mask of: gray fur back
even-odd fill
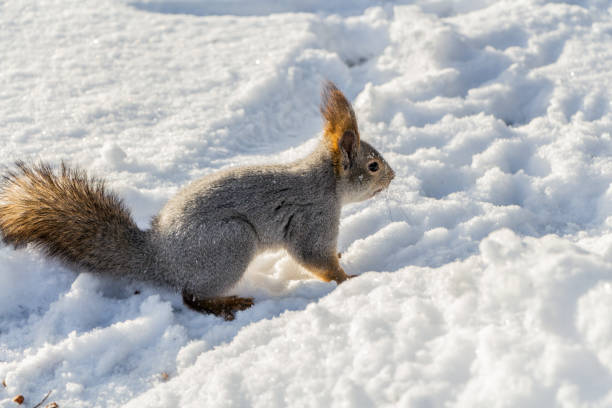
[[[157,264],[162,266],[172,285],[182,288],[199,297],[209,297],[219,295],[231,288],[242,276],[248,264],[257,253],[270,248],[285,247],[291,251],[291,243],[309,242],[320,233],[320,225],[325,225],[325,229],[337,237],[340,202],[336,194],[336,178],[333,167],[325,149],[319,148],[308,157],[290,165],[244,167],[232,169],[205,177],[192,183],[170,200],[155,219],[150,233],[157,248],[158,257]]]

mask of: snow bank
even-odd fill
[[[362,275],[338,287],[315,280],[283,252],[267,253],[255,260],[233,292],[256,297],[256,305],[230,322],[186,310],[177,294],[143,284],[111,281],[89,274],[77,275],[30,248],[19,251],[0,247],[0,376],[8,386],[0,389],[0,407],[9,407],[13,396],[23,393],[26,406],[34,406],[50,389],[59,406],[442,406],[612,406],[612,328],[609,317],[612,306],[612,164],[611,114],[612,10],[604,0],[545,3],[534,1],[341,2],[203,1],[145,0],[61,1],[12,1],[0,4],[0,138],[0,166],[10,166],[14,159],[68,161],[107,179],[110,187],[124,197],[143,229],[166,200],[191,179],[234,164],[283,162],[303,156],[315,146],[321,123],[318,110],[320,82],[329,77],[354,101],[362,136],[382,152],[398,174],[390,189],[375,199],[344,208],[338,245],[346,271]]]
[[[610,387],[610,346],[612,322],[601,318],[612,306],[611,290],[612,264],[559,237],[522,238],[509,230],[500,230],[482,241],[479,255],[434,269],[409,267],[390,273],[371,273],[342,285],[319,302],[311,304],[303,311],[285,313],[278,318],[244,328],[230,343],[200,355],[194,364],[178,371],[177,377],[130,402],[128,407],[203,406],[440,406],[449,403],[465,406],[550,406],[598,401],[603,407],[612,403]]]

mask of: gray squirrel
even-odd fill
[[[395,174],[380,154],[360,137],[354,112],[344,95],[330,82],[325,82],[322,94],[321,111],[324,122],[324,137],[313,153],[291,164],[239,167],[214,173],[192,182],[171,199],[154,218],[150,230],[139,230],[120,198],[105,189],[103,181],[86,175],[82,170],[68,168],[63,162],[57,172],[46,163],[32,164],[16,162],[16,170],[7,172],[0,186],[0,235],[6,243],[18,248],[29,243],[41,248],[50,256],[57,257],[76,270],[82,270],[167,285],[181,291],[184,303],[192,309],[233,319],[235,312],[250,307],[254,299],[225,295],[242,276],[251,260],[262,251],[273,248],[284,248],[295,260],[320,279],[340,283],[349,278],[340,265],[337,244],[341,206],[347,203],[365,200],[387,188]]]

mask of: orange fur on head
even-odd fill
[[[326,81],[323,88],[321,106],[320,110],[325,122],[324,125],[324,139],[333,155],[335,168],[339,170],[341,153],[339,144],[343,134],[347,131],[353,131],[357,138],[357,143],[359,143],[359,133],[355,114],[351,105],[341,91],[330,81]]]

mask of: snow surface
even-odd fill
[[[354,102],[363,138],[378,147],[398,174],[389,191],[370,201],[344,208],[339,246],[346,271],[363,275],[338,287],[315,280],[282,252],[265,254],[255,260],[234,293],[256,297],[256,305],[230,322],[186,310],[177,293],[136,283],[115,282],[86,273],[77,275],[33,250],[0,249],[0,376],[8,386],[0,389],[0,407],[13,407],[12,397],[23,393],[26,407],[32,407],[49,391],[60,407],[294,407],[445,406],[478,407],[612,407],[612,87],[612,9],[608,1],[411,1],[406,2],[261,0],[21,0],[0,3],[0,166],[10,166],[15,159],[66,160],[104,178],[127,201],[142,228],[179,187],[198,176],[238,164],[284,162],[306,155],[320,137],[319,92],[322,79],[331,78]]]

